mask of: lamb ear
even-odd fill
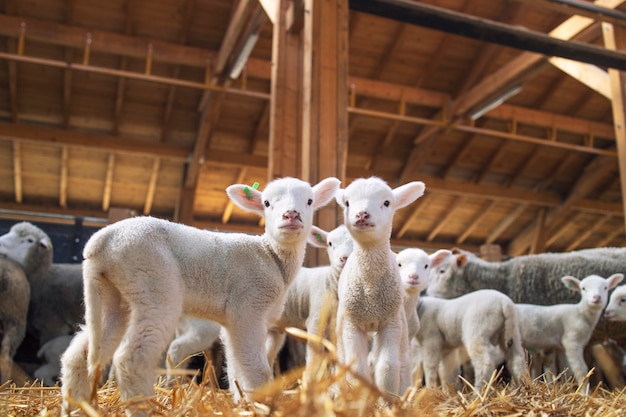
[[[233,203],[244,210],[257,213],[263,216],[264,214],[264,206],[262,200],[262,193],[251,186],[240,184],[234,184],[226,188],[227,194]]]
[[[561,281],[570,289],[574,291],[580,292],[581,291],[580,284],[580,280],[572,276],[565,276],[561,278]]]
[[[339,188],[335,193],[335,199],[338,205],[343,208],[345,209],[344,197],[345,191],[343,188]]]
[[[611,275],[607,280],[609,283],[609,289],[611,289],[618,285],[624,278],[624,274],[618,273]]]
[[[315,195],[313,206],[316,210],[317,209],[326,205],[330,202],[339,188],[341,181],[334,177],[328,177],[317,184],[313,187],[314,197]]]
[[[39,243],[41,247],[42,247],[45,249],[52,249],[53,247],[52,242],[47,238],[42,238],[44,239],[40,239]]]
[[[441,264],[446,258],[452,254],[451,250],[441,249],[437,251],[430,255],[431,263],[431,268],[433,268]]]
[[[462,268],[466,266],[468,261],[467,256],[466,254],[458,254],[456,260],[457,267]]]
[[[412,203],[423,195],[425,190],[425,184],[420,181],[414,181],[398,187],[393,190],[396,202],[396,209],[402,208]]]
[[[315,226],[312,226],[307,238],[307,243],[313,247],[322,248],[326,248],[328,244],[327,238],[328,234],[327,232],[320,228]]]

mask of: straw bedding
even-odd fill
[[[220,389],[214,368],[209,361],[203,372],[202,382],[197,383],[191,374],[183,377],[171,387],[160,381],[156,386],[156,396],[124,402],[119,399],[119,391],[113,381],[93,391],[99,402],[97,407],[82,403],[72,403],[73,409],[82,411],[79,415],[96,416],[125,416],[125,410],[148,410],[150,415],[174,417],[215,416],[298,416],[306,417],[327,416],[349,417],[454,416],[581,416],[609,417],[626,415],[626,390],[610,391],[598,386],[589,394],[582,393],[574,382],[562,376],[554,382],[532,381],[528,380],[517,386],[506,385],[495,373],[490,382],[478,393],[468,382],[462,390],[448,393],[438,389],[412,387],[400,398],[381,393],[371,384],[361,380],[348,387],[344,382],[347,369],[337,364],[332,344],[324,343],[327,352],[316,372],[303,379],[302,369],[289,371],[256,392],[253,401],[237,404],[233,403],[229,393]],[[37,382],[17,386],[10,382],[0,387],[0,416],[34,416],[49,417],[62,415],[60,389],[43,387]],[[332,377],[323,371],[329,365],[335,366],[336,372]]]

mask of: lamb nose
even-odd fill
[[[360,212],[356,214],[357,219],[360,220],[365,220],[369,218],[371,216],[366,212]]]
[[[291,210],[283,214],[283,218],[287,219],[292,220],[298,217],[298,215],[297,211],[293,210]]]

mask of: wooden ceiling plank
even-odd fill
[[[417,200],[413,205],[413,209],[409,216],[407,216],[406,220],[398,231],[395,235],[395,238],[399,239],[403,237],[410,228],[411,224],[414,219],[418,218],[420,213],[425,209],[428,200],[430,199],[428,193]]]
[[[67,129],[70,125],[72,103],[71,102],[72,83],[73,77],[73,71],[70,69],[64,69],[63,92],[63,127]],[[73,52],[68,49],[65,54],[67,62],[72,62],[73,58]]]
[[[548,209],[546,208],[541,208],[536,219],[534,226],[532,242],[530,248],[529,253],[532,254],[542,253],[545,252],[547,237],[547,230],[545,226],[545,222]]]
[[[104,183],[103,195],[102,200],[102,211],[106,213],[109,209],[110,205],[112,190],[113,178],[115,166],[115,154],[111,152],[108,156],[107,166],[105,178]]]
[[[609,83],[609,76],[607,72],[594,65],[586,63],[579,62],[558,57],[552,57],[548,59],[551,64],[578,81],[582,83],[610,100],[611,98],[611,91]]]
[[[13,140],[73,146],[84,149],[97,150],[152,156],[158,156],[168,160],[183,161],[187,159],[190,151],[187,147],[183,147],[156,143],[124,137],[119,137],[91,132],[87,133],[83,131],[58,129],[34,125],[29,125],[22,123],[16,124],[0,122],[0,138],[8,138]]]
[[[492,214],[492,210],[497,203],[497,200],[490,200],[482,207],[470,221],[464,232],[456,239],[456,244],[462,244],[473,232],[476,228],[488,215]]]
[[[508,177],[505,182],[503,186],[509,187],[513,186],[519,179],[523,177],[523,176],[532,165],[538,156],[542,155],[540,151],[541,148],[537,146],[531,152],[525,159],[521,166],[518,168],[514,169],[514,175]]]
[[[63,208],[67,208],[67,201],[68,179],[68,167],[69,151],[67,146],[63,146],[61,153],[61,167],[60,176],[59,199],[59,205]]]
[[[13,167],[14,189],[15,199],[16,203],[22,203],[23,199],[22,174],[22,156],[21,143],[15,139],[13,142]]]
[[[257,146],[262,136],[261,133],[267,124],[269,120],[270,108],[271,107],[269,101],[263,104],[263,109],[261,115],[256,123],[255,127],[254,132],[250,141],[250,145],[248,149],[248,153],[252,154],[256,153]]]
[[[549,247],[557,241],[568,229],[567,224],[574,224],[579,221],[586,214],[582,212],[577,212],[570,220],[566,219],[559,227],[549,227],[549,232],[547,233],[549,237],[546,241],[546,247]]]
[[[478,184],[482,183],[484,179],[492,170],[496,163],[502,155],[506,152],[507,142],[503,140],[500,144],[495,152],[490,156],[488,161],[484,164],[482,168],[475,177],[474,183]]]
[[[18,123],[19,119],[18,90],[17,79],[17,63],[13,61],[8,61],[8,80],[9,96],[11,112],[11,118],[14,123]],[[17,50],[16,43],[17,42],[7,38],[7,51],[14,54]]]
[[[213,65],[213,75],[216,76],[221,75],[235,47],[236,43],[242,32],[252,9],[252,7],[258,2],[255,0],[240,0],[237,5],[230,19],[229,24],[224,35],[220,48]]]
[[[144,206],[143,213],[145,215],[149,215],[151,212],[157,185],[159,174],[161,159],[159,158],[154,158],[153,164],[150,176],[149,183]]]
[[[519,216],[528,208],[528,204],[520,204],[499,223],[493,230],[487,238],[485,242],[486,244],[490,244],[494,243]]]
[[[610,245],[617,237],[624,234],[624,230],[620,228],[613,228],[613,229],[610,233],[606,235],[606,237],[597,243],[597,247],[606,247]]]
[[[626,226],[626,89],[625,85],[626,81],[626,72],[609,68],[609,73],[612,96],[612,106],[618,155],[618,163],[621,181],[621,186],[622,202],[624,206],[624,220]],[[614,50],[626,50],[626,30],[622,27],[615,27],[609,23],[602,23],[602,31],[605,45],[607,49]]]
[[[116,96],[112,131],[114,135],[120,135],[120,128],[122,112],[124,101],[126,86],[126,78],[120,77],[117,81],[116,92]],[[126,71],[128,64],[126,58],[122,58],[119,69],[122,71]]]
[[[448,223],[451,218],[455,215],[455,210],[459,208],[463,203],[464,197],[460,196],[455,196],[451,201],[446,210],[446,214],[438,222],[432,230],[426,239],[427,241],[432,242],[435,238],[440,232]]]
[[[594,223],[591,227],[587,227],[585,231],[578,236],[564,251],[567,252],[574,250],[580,247],[585,240],[599,229],[608,221],[614,216],[608,214],[603,216]]]
[[[221,223],[225,224],[229,223],[234,207],[234,204],[231,199],[228,199],[228,202],[222,214]],[[244,183],[245,178],[247,174],[247,168],[240,168],[236,183],[240,184]]]

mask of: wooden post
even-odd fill
[[[621,183],[621,190],[623,205],[625,224],[626,227],[626,112],[625,114],[626,100],[625,86],[626,80],[626,73],[612,68],[608,68],[611,89],[613,117],[618,155],[618,160]],[[622,51],[626,50],[626,30],[622,27],[615,27],[609,23],[602,23],[602,30],[606,48],[610,50],[618,50]]]
[[[332,176],[342,179],[342,187],[346,187],[345,178],[348,138],[348,22],[349,6],[347,0],[304,0],[303,68],[302,127],[302,154],[301,177],[312,183],[316,183],[325,178]],[[332,202],[318,211],[316,224],[325,230],[330,231],[343,221],[342,214],[336,203]],[[306,264],[322,264],[328,262],[325,251],[310,251]]]

